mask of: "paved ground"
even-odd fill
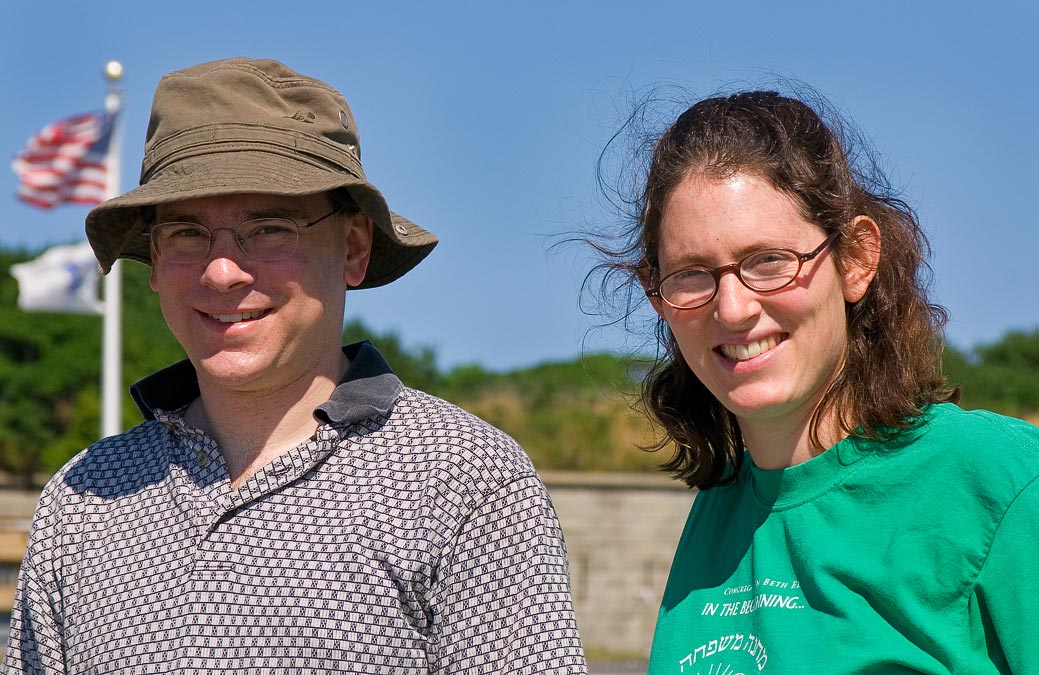
[[[596,664],[594,663],[589,665],[589,675],[644,675],[646,672],[646,664],[642,663],[632,664],[627,663],[623,664]]]

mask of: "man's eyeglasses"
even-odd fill
[[[744,286],[757,292],[776,291],[792,283],[798,276],[804,263],[816,257],[839,236],[839,231],[831,234],[813,252],[803,253],[787,249],[768,249],[757,251],[736,262],[714,268],[694,267],[679,270],[664,277],[656,287],[646,289],[648,297],[657,297],[674,309],[695,309],[707,304],[716,296],[722,274],[733,272]]]
[[[246,221],[233,228],[210,228],[199,223],[181,222],[166,222],[157,224],[151,228],[149,234],[152,247],[157,257],[170,264],[192,264],[204,261],[209,256],[216,233],[222,230],[231,231],[236,242],[245,255],[255,260],[269,262],[288,258],[297,250],[300,230],[313,226],[339,212],[337,209],[312,221],[299,223],[288,218],[260,218]]]

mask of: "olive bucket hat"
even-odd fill
[[[360,289],[380,286],[397,279],[419,263],[437,244],[436,236],[389,210],[383,195],[367,181],[361,164],[358,130],[345,98],[328,84],[299,74],[277,61],[234,58],[200,65],[163,76],[156,89],[147,134],[139,187],[94,208],[86,218],[86,235],[105,274],[118,257],[150,263],[148,221],[155,205],[188,199],[242,193],[302,196],[344,188],[374,224],[372,258]]]

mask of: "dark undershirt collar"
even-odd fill
[[[343,346],[343,352],[351,363],[329,400],[315,409],[314,416],[320,423],[337,424],[348,424],[365,419],[384,415],[390,411],[404,387],[380,353],[368,340]],[[130,387],[131,394],[146,420],[154,420],[156,410],[173,411],[183,408],[200,395],[196,371],[187,359],[142,379]]]

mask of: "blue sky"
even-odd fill
[[[208,60],[239,55],[274,58],[343,90],[359,123],[365,171],[397,210],[440,236],[442,243],[421,266],[390,287],[348,294],[347,312],[379,330],[397,330],[408,345],[432,345],[444,367],[473,361],[498,370],[576,356],[593,321],[579,311],[576,295],[590,260],[580,249],[549,249],[565,233],[613,222],[594,181],[597,157],[635,96],[656,85],[679,85],[693,96],[790,77],[811,85],[845,110],[878,149],[890,176],[917,209],[934,248],[935,296],[950,310],[949,339],[962,348],[996,340],[1008,330],[1039,327],[1035,264],[1039,235],[1032,199],[1039,181],[1038,54],[1031,33],[1039,23],[1039,5],[1032,2],[768,2],[529,2],[349,3],[314,0],[227,2],[38,2],[7,3],[0,28],[3,92],[0,108],[0,155],[10,160],[46,122],[101,107],[106,84],[100,74],[107,59],[124,62],[126,95],[123,188],[135,186],[152,93],[162,74]],[[86,208],[66,206],[46,213],[15,201],[16,176],[7,169],[0,195],[0,245],[35,249],[81,239]],[[637,346],[618,330],[592,332],[585,346],[592,351]]]

